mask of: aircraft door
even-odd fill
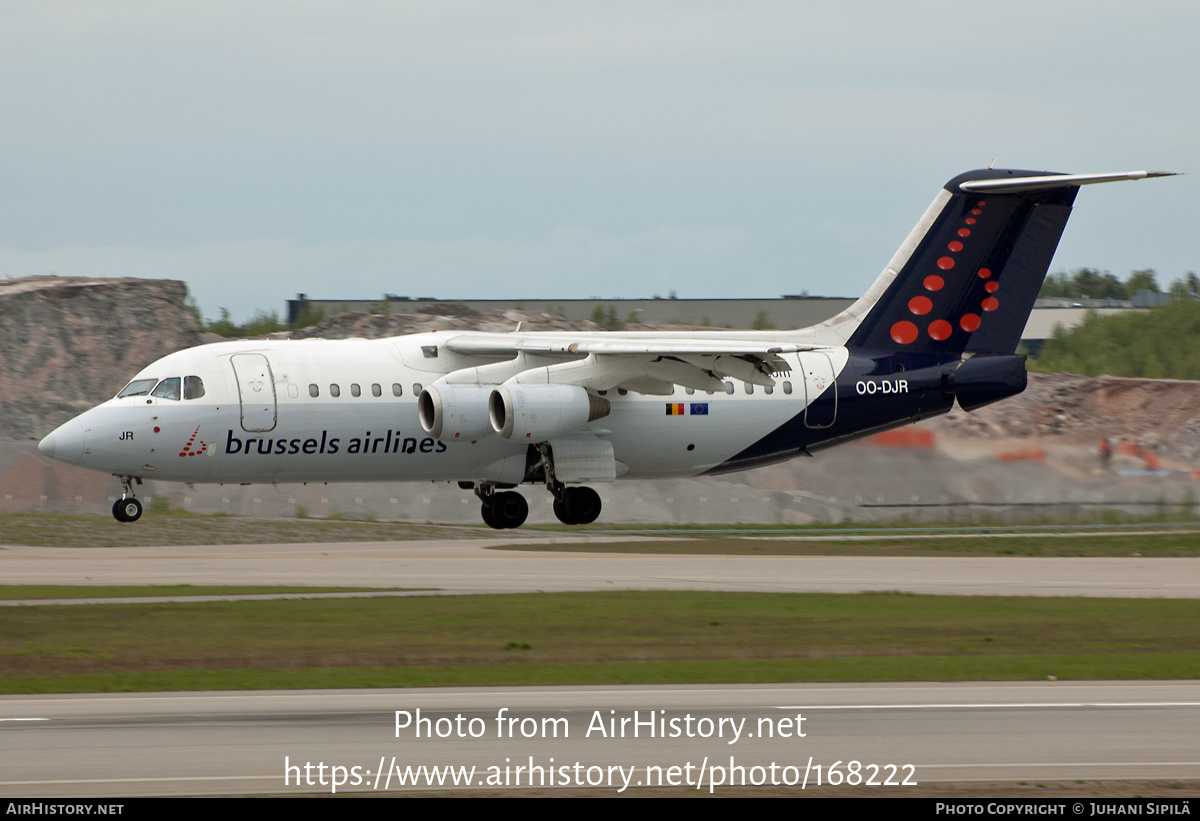
[[[242,428],[248,432],[266,432],[275,429],[277,421],[277,403],[272,372],[268,361],[263,354],[237,354],[230,357],[238,385]]]
[[[836,419],[837,405],[837,386],[832,362],[827,354],[820,352],[802,352],[799,356],[803,372],[806,395],[805,426],[814,429],[831,427]]]

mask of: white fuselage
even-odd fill
[[[186,482],[231,483],[359,481],[482,481],[517,484],[524,472],[527,443],[505,440],[492,430],[472,441],[440,441],[427,434],[417,418],[420,391],[452,372],[500,361],[504,358],[456,354],[441,344],[449,335],[433,333],[379,340],[240,341],[207,345],[172,354],[143,369],[134,380],[198,377],[204,388],[200,398],[141,395],[114,398],[60,427],[47,440],[55,458],[114,474]],[[648,395],[617,389],[602,392],[611,404],[611,413],[571,433],[610,441],[620,477],[641,478],[696,475],[714,468],[798,414],[833,383],[848,359],[845,347],[784,355],[793,372],[768,393],[763,387],[730,380],[733,393],[673,388],[672,394]],[[804,371],[803,360],[815,357],[817,366]]]

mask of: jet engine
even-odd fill
[[[429,435],[446,443],[475,441],[491,433],[488,415],[488,402],[493,386],[434,384],[424,389],[418,400],[418,413],[421,425]]]
[[[590,394],[583,387],[557,384],[514,384],[501,385],[492,391],[489,400],[489,415],[492,429],[502,437],[509,440],[533,443],[543,442],[578,429],[590,422],[608,415],[611,408],[608,399]]]

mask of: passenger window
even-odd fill
[[[377,383],[373,383],[371,387],[372,395],[375,397],[381,397],[382,393],[381,385]]]
[[[120,391],[117,398],[122,398],[130,396],[143,396],[148,394],[154,387],[158,383],[158,379],[143,379],[133,381]]]
[[[403,395],[403,391],[401,383],[392,383],[392,392],[394,396],[399,397]]]
[[[339,385],[335,384],[330,384],[330,392],[331,396],[336,397],[340,397],[340,389]]]
[[[361,389],[358,383],[351,383],[351,392],[352,396],[357,397],[361,396]]]
[[[419,396],[423,388],[422,383],[413,383],[413,391],[414,395]]]
[[[746,394],[754,394],[754,387],[753,383],[745,382],[744,385],[744,389]]]
[[[695,393],[695,389],[690,387],[686,387],[684,392],[688,395],[692,395]]]
[[[725,385],[725,392],[730,395],[734,393],[735,388],[733,382],[726,382]]]
[[[315,398],[319,397],[319,388],[317,384],[310,384],[308,389],[311,397]]]
[[[184,378],[184,399],[189,400],[201,398],[205,395],[205,391],[202,379],[197,376],[189,376]]]
[[[180,400],[181,379],[178,377],[163,379],[151,394],[156,397],[173,400]]]
[[[774,389],[773,386],[765,386],[764,388],[764,392],[769,395],[773,394]]]
[[[792,392],[792,383],[789,381],[783,381],[783,392],[789,396]]]

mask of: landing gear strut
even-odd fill
[[[484,522],[493,529],[507,529],[516,528],[525,522],[528,515],[528,503],[522,495],[513,491],[496,493],[493,485],[480,485],[475,488],[475,492],[481,501],[481,515]]]
[[[115,502],[112,509],[113,516],[118,522],[129,523],[136,521],[140,518],[143,512],[142,503],[134,496],[133,483],[141,484],[141,478],[122,476],[121,478],[123,489],[122,498]]]

